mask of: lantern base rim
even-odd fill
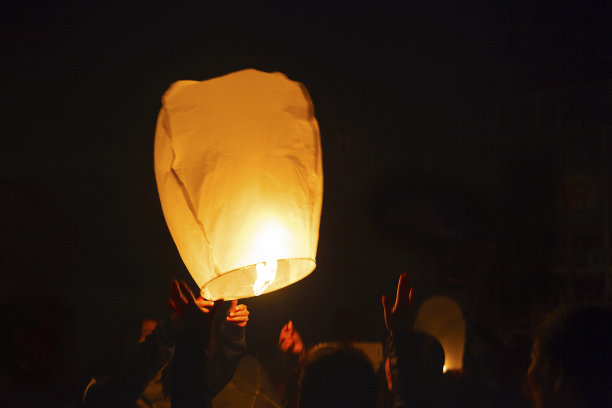
[[[210,300],[215,300],[222,299],[226,300],[241,299],[256,296],[253,291],[253,285],[257,277],[256,264],[252,264],[244,267],[234,269],[224,273],[216,277],[201,287],[201,296]],[[277,260],[278,265],[275,279],[264,291],[261,295],[281,289],[306,277],[316,268],[316,261],[312,258],[287,258]]]

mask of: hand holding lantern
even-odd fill
[[[242,304],[238,304],[238,300],[232,300],[231,305],[227,313],[226,320],[233,323],[242,328],[246,327],[249,317],[248,317],[250,313],[246,305]]]
[[[171,320],[176,328],[181,331],[195,330],[205,336],[210,335],[211,327],[215,315],[223,301],[212,302],[201,297],[196,298],[185,282],[181,281],[173,280],[170,286],[171,293],[171,297],[167,302],[175,312],[171,318]]]

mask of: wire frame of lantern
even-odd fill
[[[311,100],[305,87],[280,73],[267,73],[249,69],[204,81],[177,81],[165,92],[156,128],[154,156],[156,181],[165,219],[181,257],[205,298],[226,300],[254,296],[280,289],[305,277],[315,269],[323,187],[323,178],[319,130]]]

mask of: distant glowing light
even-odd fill
[[[414,325],[415,330],[424,332],[429,334],[436,338],[444,349],[445,357],[443,372],[450,371],[462,371],[463,367],[463,359],[465,344],[466,328],[466,324],[460,305],[455,301],[449,297],[437,295],[428,299],[422,304],[417,312]]]

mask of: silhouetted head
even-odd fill
[[[298,407],[303,408],[347,407],[366,408],[372,408],[376,406],[377,396],[377,381],[372,365],[364,353],[359,350],[349,346],[324,345],[315,347],[307,352],[304,359],[299,379],[299,386]]]
[[[410,331],[394,335],[394,339],[387,344],[386,352],[392,354],[385,359],[385,370],[387,377],[388,389],[395,392],[400,388],[403,398],[408,398],[412,406],[435,406],[440,396],[445,358],[444,351],[439,341],[431,335],[414,331]],[[392,366],[399,368],[401,375],[394,380],[399,380],[400,384],[394,384],[392,376]],[[392,364],[390,358],[397,359]],[[398,350],[391,350],[394,346]]]
[[[532,398],[537,408],[556,407],[612,407],[612,309],[600,306],[583,306],[558,310],[549,316],[540,327],[532,348],[531,364],[528,370],[527,378]]]

